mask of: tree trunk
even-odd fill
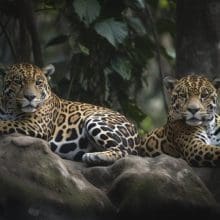
[[[33,4],[34,3],[30,0],[17,0],[18,11],[20,28],[20,34],[19,57],[19,61],[21,61],[30,62],[32,51],[33,53],[34,63],[40,66],[43,66],[43,59],[42,55],[40,42],[39,37],[37,30],[37,27],[34,15]]]
[[[220,4],[220,0],[177,0],[177,32],[176,51],[177,55],[176,66],[176,74],[178,78],[184,75],[192,73],[203,74],[207,76],[216,76],[220,71]]]

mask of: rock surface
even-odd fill
[[[218,203],[220,203],[220,168],[193,168],[194,172],[198,175],[212,193]]]
[[[29,219],[63,220],[100,219],[110,220],[126,218],[163,219],[167,217],[178,219],[189,217],[195,217],[220,218],[219,212],[220,208],[213,195],[207,188],[193,169],[188,166],[185,161],[173,158],[165,155],[154,158],[142,158],[135,156],[120,159],[111,166],[103,167],[98,166],[94,167],[87,167],[82,163],[64,160],[51,152],[46,142],[42,140],[21,135],[1,136],[0,145],[0,219],[20,219],[24,220]],[[204,177],[206,173],[199,176],[208,184]]]
[[[29,137],[13,135],[1,138],[0,149],[0,209],[0,219],[44,219],[48,220],[65,219],[112,219],[114,216],[114,208],[106,195],[87,181],[77,169],[69,169],[58,156],[51,152],[46,143],[42,140]]]
[[[212,195],[200,179],[187,164],[184,160],[176,159],[166,155],[164,155],[154,158],[142,158],[135,156],[131,156],[119,160],[111,166],[103,168],[101,167],[95,167],[84,169],[83,174],[84,172],[85,177],[97,187],[105,191],[113,203],[118,209],[118,214],[121,218],[128,217],[136,218],[137,217],[152,219],[157,219],[167,217],[176,217],[180,218],[193,217],[215,217],[220,216],[218,210],[219,208]]]

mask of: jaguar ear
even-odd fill
[[[55,69],[54,65],[50,64],[42,68],[43,72],[47,78],[50,78],[51,74],[52,76],[55,71]]]
[[[170,93],[171,93],[174,88],[175,85],[177,81],[178,80],[171,76],[166,76],[163,80],[163,82],[169,94]]]
[[[215,78],[212,82],[216,89],[219,90],[220,90],[220,78]]]

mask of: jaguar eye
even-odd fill
[[[185,99],[186,98],[186,94],[185,93],[181,93],[180,92],[179,97]]]
[[[201,99],[204,99],[208,97],[209,95],[208,91],[205,91],[201,93]]]
[[[35,84],[38,85],[40,85],[44,82],[41,80],[36,80]]]
[[[22,80],[20,79],[14,79],[14,82],[19,85],[22,85]]]

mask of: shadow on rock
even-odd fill
[[[119,160],[109,167],[93,167],[84,169],[84,174],[91,183],[105,191],[113,203],[118,209],[118,214],[119,218],[135,218],[137,217],[151,219],[161,219],[165,217],[183,219],[181,218],[196,217],[207,217],[209,218],[220,217],[219,206],[216,202],[213,196],[201,180],[187,164],[186,162],[180,159],[176,159],[166,155],[163,155],[155,158],[142,158],[134,156],[130,156]]]

